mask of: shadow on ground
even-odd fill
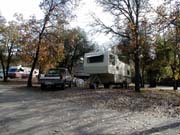
[[[126,90],[112,89],[114,90],[102,89],[95,90],[89,89],[84,89],[74,88],[62,90],[52,90],[42,91],[38,85],[31,88],[27,88],[24,84],[20,85],[14,85],[0,85],[0,130],[3,135],[22,135],[26,134],[37,135],[57,135],[55,134],[82,135],[112,134],[133,135],[150,134],[162,131],[169,129],[176,128],[180,127],[180,122],[172,123],[166,125],[162,124],[169,120],[162,117],[164,116],[159,117],[160,113],[155,117],[150,113],[157,113],[153,110],[149,110],[150,108],[154,108],[154,106],[164,106],[168,101],[164,103],[163,99],[159,98],[151,97],[144,96],[144,94],[138,94],[131,90]]]

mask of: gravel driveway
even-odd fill
[[[156,108],[156,106],[151,106],[143,107],[146,109],[136,109],[136,107],[131,107],[135,109],[125,109],[127,104],[119,106],[117,110],[106,103],[116,102],[112,100],[116,95],[119,98],[123,98],[123,96],[119,96],[113,91],[122,91],[120,90],[92,90],[88,89],[88,90],[78,88],[74,88],[62,90],[50,91],[52,90],[45,91],[41,91],[39,87],[27,88],[23,85],[4,85],[0,84],[0,134],[3,135],[105,135],[166,135],[180,135],[180,119],[179,115],[175,116],[171,116],[167,115],[155,109],[153,111],[152,108]],[[110,93],[107,92],[111,92],[112,96],[106,96]],[[144,100],[138,100],[141,102]]]

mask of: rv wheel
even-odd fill
[[[96,89],[97,88],[97,84],[95,83],[91,84],[90,85],[90,89]]]
[[[126,90],[128,87],[128,83],[126,81],[122,83],[124,84],[123,85]]]
[[[104,88],[109,88],[110,85],[108,84],[104,84]]]

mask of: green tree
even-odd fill
[[[28,21],[28,25],[25,25],[25,29],[22,32],[23,37],[22,39],[28,39],[26,40],[24,41],[22,40],[22,42],[28,42],[28,41],[29,38],[31,42],[35,43],[33,57],[31,69],[27,84],[28,88],[32,86],[32,78],[33,72],[37,64],[39,58],[41,46],[44,45],[46,36],[47,37],[49,37],[48,35],[60,27],[56,27],[61,25],[61,26],[65,24],[68,17],[70,17],[72,9],[75,5],[76,4],[74,0],[43,0],[40,4],[40,8],[42,9],[44,14],[44,18],[42,20],[38,20],[35,18],[34,17]],[[30,30],[27,33],[26,29]],[[32,37],[32,39],[31,39],[28,37]]]
[[[13,22],[9,22],[8,25],[1,25],[0,32],[1,39],[0,44],[1,42],[0,49],[0,58],[1,64],[3,71],[4,77],[4,81],[6,82],[8,78],[8,72],[10,65],[11,64],[13,60],[13,56],[16,56],[19,42],[19,27],[17,23],[12,21]]]
[[[146,76],[145,78],[146,69],[148,65],[151,60],[151,56],[150,51],[152,48],[152,40],[151,36],[152,34],[152,30],[150,29],[152,29],[151,25],[152,27],[151,23],[149,23],[146,17],[144,17],[140,25],[140,36],[139,40],[140,48],[140,72],[141,80],[140,78],[141,82],[141,87],[144,87],[145,81]]]
[[[93,50],[93,45],[91,45],[87,38],[86,33],[79,28],[71,30],[70,30],[65,34],[64,49],[64,58],[62,62],[61,61],[61,65],[65,66],[66,67],[67,67],[70,72],[71,73],[72,73],[72,69],[74,65],[75,64],[79,61],[81,57],[84,57],[84,54]]]
[[[144,16],[146,11],[144,10],[148,9],[148,1],[144,0],[97,0],[98,3],[103,7],[105,11],[110,13],[114,18],[114,22],[112,26],[108,26],[105,24],[99,19],[95,18],[96,23],[95,24],[96,26],[100,26],[100,31],[108,34],[109,33],[125,38],[129,38],[130,44],[134,51],[133,54],[134,55],[133,57],[135,72],[135,90],[136,92],[140,92],[140,85],[139,87],[140,79],[140,67],[139,62],[140,62],[139,58],[140,54],[140,45],[139,41],[140,33],[139,28],[142,16]],[[128,34],[126,27],[128,24]]]
[[[36,64],[36,68],[39,68],[41,73],[46,70],[47,70],[48,67],[53,67],[57,65],[57,62],[61,60],[63,56],[63,39],[60,35],[63,33],[59,31],[59,29],[63,29],[59,27],[61,26],[56,26],[56,29],[50,29],[45,31],[43,35],[44,35],[42,41],[41,40],[41,45],[39,49],[39,57]],[[31,66],[32,61],[34,60],[36,49],[37,49],[38,41],[37,37],[39,32],[38,29],[40,28],[39,24],[40,24],[39,20],[37,20],[34,18],[31,19],[27,21],[24,21],[20,20],[24,23],[22,24],[21,25],[21,36],[20,40],[21,48],[21,52],[19,55],[20,58],[22,62],[26,64],[26,66]]]
[[[167,0],[169,1],[165,1],[164,4],[159,7],[158,8],[156,11],[158,15],[158,23],[161,29],[162,30],[167,32],[168,34],[169,32],[169,36],[167,37],[169,41],[168,43],[171,49],[170,53],[171,55],[169,63],[169,65],[172,71],[172,77],[174,81],[174,86],[173,84],[174,90],[177,90],[178,85],[177,82],[180,77],[179,71],[180,67],[180,51],[179,46],[180,46],[179,42],[180,38],[180,9],[179,5],[180,5],[179,1],[173,0],[174,1]],[[174,36],[171,36],[172,35]]]

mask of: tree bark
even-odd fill
[[[70,72],[72,75],[72,70],[74,63],[74,57],[75,57],[78,46],[77,42],[75,42],[75,45],[73,46],[75,46],[73,55],[71,59]]]
[[[135,2],[136,6],[135,17],[136,17],[135,26],[135,59],[134,57],[135,61],[135,90],[136,92],[140,92],[140,84],[139,86],[140,82],[140,72],[139,57],[139,16],[140,2],[138,1]]]
[[[174,80],[173,90],[177,90],[178,88],[178,81],[176,80]]]
[[[30,73],[28,78],[27,87],[32,87],[32,82],[33,72],[35,68],[36,64],[38,60],[40,47],[40,45],[39,43],[36,51],[36,54],[34,59]]]
[[[4,69],[5,67],[6,69],[4,75],[4,80],[2,81],[7,82],[8,80],[8,73],[10,65],[12,58],[12,51],[14,44],[14,42],[11,42],[11,45],[9,49],[8,47],[8,54],[7,59],[7,63],[6,67],[4,65]]]
[[[52,12],[53,8],[51,7],[49,10],[49,11],[45,16],[43,25],[38,37],[39,37],[38,43],[37,44],[37,48],[34,60],[33,61],[32,67],[30,73],[29,77],[28,78],[27,87],[32,87],[32,80],[33,72],[35,68],[36,64],[38,60],[40,48],[44,32],[46,28],[46,24],[48,23],[50,14]]]
[[[144,88],[144,66],[142,67],[141,78],[141,87]]]
[[[0,53],[0,59],[3,72],[3,77],[4,75],[3,81],[6,82],[7,80],[5,67],[4,62],[3,55],[1,51]]]
[[[140,92],[140,84],[139,86],[140,81],[140,77],[139,74],[140,76],[139,72],[140,74],[139,65],[139,58],[138,51],[136,51],[135,54],[134,58],[135,56],[135,62],[134,60],[135,66],[135,90],[136,92]]]

